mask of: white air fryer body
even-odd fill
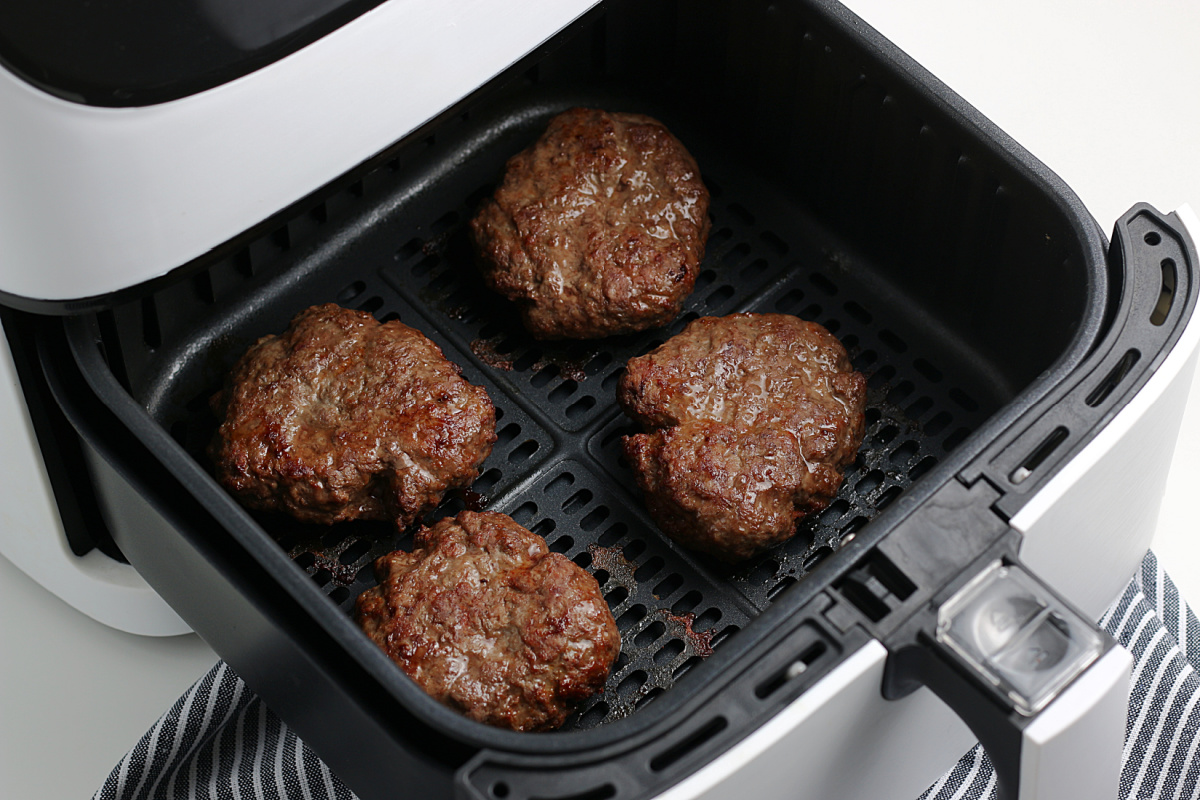
[[[597,0],[534,0],[517,4],[423,0],[391,0],[299,51],[230,83],[177,100],[147,107],[109,108],[81,105],[44,93],[0,66],[0,291],[35,300],[67,300],[108,294],[161,275],[201,255],[312,192],[387,147],[517,61],[593,6]],[[72,606],[109,626],[144,635],[176,635],[190,630],[132,568],[95,551],[80,559],[70,553],[7,345],[0,340],[0,418],[4,419],[4,524],[0,528],[0,553]]]
[[[322,186],[413,130],[526,54],[594,5],[594,0],[532,0],[520,3],[390,0],[311,45],[231,83],[162,105],[122,109],[87,107],[52,97],[0,69],[0,291],[34,300],[57,300],[103,295],[152,279],[201,255]],[[956,715],[924,688],[902,701],[885,701],[879,692],[886,650],[872,641],[751,737],[667,792],[659,800],[737,798],[751,791],[765,799],[915,798],[973,744],[974,738]],[[1095,619],[1118,594],[1149,546],[1197,355],[1200,322],[1193,318],[1170,355],[1133,400],[1011,520],[1025,536],[1021,559]],[[9,351],[0,339],[0,414],[3,446],[0,552],[62,599],[106,625],[145,635],[181,634],[189,629],[132,569],[95,551],[79,559],[68,548]],[[1185,208],[1180,213],[1194,240],[1200,240],[1200,222]],[[1096,736],[1111,742],[1111,729]]]
[[[174,101],[138,108],[89,107],[53,97],[0,68],[0,255],[0,291],[35,299],[71,299],[102,295],[154,278],[203,254],[360,164],[515,62],[594,5],[595,0],[532,0],[509,3],[390,0],[301,50],[227,84]]]

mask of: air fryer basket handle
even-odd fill
[[[919,683],[927,686],[959,715],[983,745],[996,770],[1000,800],[1100,800],[1117,796],[1132,660],[1127,651],[1031,573],[1011,555],[988,560],[948,596],[933,604],[925,625],[913,635],[908,645],[892,652],[883,694],[897,697]]]

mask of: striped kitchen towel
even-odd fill
[[[255,696],[225,662],[219,663],[179,699],[114,769],[93,800],[182,800],[189,797],[225,800],[354,800],[355,796],[304,743]],[[1100,623],[1134,655],[1134,670],[1120,787],[1120,800],[1200,798],[1200,680],[1195,669],[1200,662],[1200,624],[1151,552],[1116,603],[1106,613]],[[986,800],[996,796],[995,775],[986,755],[978,745],[921,796],[918,800]]]

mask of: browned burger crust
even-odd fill
[[[211,404],[221,423],[209,449],[219,481],[249,508],[284,511],[304,522],[331,523],[354,519],[395,519],[402,529],[436,506],[447,491],[471,485],[495,440],[495,409],[485,389],[468,383],[439,347],[419,332],[395,320],[381,324],[369,314],[326,303],[300,312],[282,335],[262,337],[239,360]]]
[[[744,560],[793,536],[798,520],[829,505],[842,481],[842,470],[854,460],[864,432],[865,378],[853,370],[841,343],[819,324],[780,314],[737,314],[694,320],[684,331],[647,355],[630,360],[618,388],[618,400],[627,413],[650,431],[624,437],[624,447],[653,518],[662,531],[682,545],[734,562]]]
[[[395,552],[378,559],[375,566],[380,585],[358,596],[355,617],[362,628],[428,695],[478,721],[523,732],[558,728],[581,702],[602,688],[620,650],[620,634],[595,579],[560,553],[550,553],[543,539],[501,513],[464,511],[416,533],[414,553]]]
[[[538,338],[595,338],[647,329],[671,322],[694,287],[709,230],[709,195],[692,155],[661,123],[645,115],[575,108],[556,116],[537,143],[508,160],[503,182],[470,223],[471,231],[489,287],[516,303],[527,328]]]

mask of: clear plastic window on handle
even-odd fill
[[[1010,699],[1016,711],[1025,716],[1035,714],[1103,653],[1106,644],[1097,628],[1060,600],[1024,568],[997,560],[951,597],[939,610],[936,637],[937,641]]]

